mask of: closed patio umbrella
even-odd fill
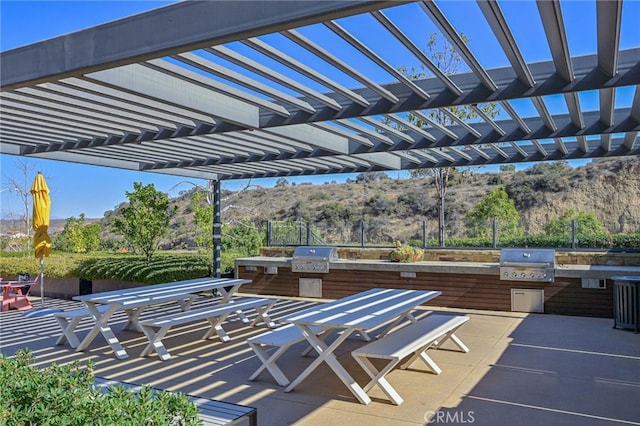
[[[52,250],[51,240],[48,234],[48,230],[50,223],[50,218],[51,204],[48,187],[44,177],[41,172],[38,172],[30,191],[33,197],[33,212],[32,225],[35,232],[34,237],[34,249],[35,257],[40,259],[40,278],[41,304],[44,309],[44,257],[49,256]]]

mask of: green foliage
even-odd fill
[[[154,253],[158,248],[160,238],[167,234],[171,217],[175,214],[176,206],[170,207],[168,195],[156,190],[153,184],[145,185],[139,182],[134,182],[134,192],[125,192],[129,201],[128,205],[120,209],[118,217],[114,218],[112,225],[113,230],[124,237],[127,242],[135,252],[143,254],[149,263]]]
[[[74,278],[119,280],[150,284],[204,277],[212,275],[212,254],[171,253],[173,254],[159,253],[148,263],[143,256],[115,253],[74,254],[62,254],[58,253],[45,258],[45,278]],[[33,278],[39,274],[39,259],[32,257],[7,257],[4,253],[0,259],[0,277],[16,277],[20,273],[29,273]],[[239,257],[247,257],[246,251],[224,250],[221,254],[221,269],[223,273],[233,272],[235,268],[235,259]]]
[[[516,170],[516,166],[513,164],[509,164],[505,165],[501,165],[499,169],[502,172],[515,172]]]
[[[63,231],[54,239],[54,245],[57,250],[76,253],[84,253],[98,250],[100,243],[100,224],[85,224],[85,216],[82,212],[78,218],[73,217],[67,218]]]
[[[358,209],[352,206],[342,203],[336,203],[338,202],[328,204],[324,207],[318,218],[319,221],[326,221],[328,225],[333,226],[342,224],[346,225],[350,222],[358,218]]]
[[[389,259],[394,262],[408,263],[417,261],[422,260],[424,253],[423,249],[409,245],[403,244],[399,241],[396,240],[395,247],[389,254]]]
[[[388,199],[384,197],[379,194],[374,194],[365,204],[364,213],[374,216],[379,216],[388,214],[392,210],[394,206]]]
[[[59,253],[55,253],[45,258],[45,277],[68,278],[79,277],[78,272],[79,263],[86,258],[91,257],[91,255]],[[0,276],[5,277],[15,277],[20,273],[28,273],[33,277],[37,276],[40,270],[39,259],[32,256],[27,257],[21,256],[7,256],[7,253],[2,253],[2,257],[0,257]]]
[[[258,230],[253,223],[246,219],[234,225],[224,225],[223,228],[222,242],[223,250],[233,250],[237,252],[244,253],[244,256],[250,256],[257,255],[260,247],[266,244],[266,232]]]
[[[308,203],[303,202],[298,200],[291,208],[289,211],[284,214],[285,218],[289,218],[297,221],[301,220],[309,222],[311,219],[312,215],[309,209]]]
[[[87,259],[79,264],[79,277],[90,280],[105,279],[153,284],[211,276],[212,261],[210,257],[202,255],[164,255],[156,256],[149,262],[143,256],[122,255],[112,255],[99,258]]]
[[[514,237],[522,234],[522,230],[519,225],[520,216],[515,207],[514,201],[510,199],[504,188],[495,188],[491,193],[487,195],[478,202],[472,211],[468,212],[465,217],[469,232],[471,238],[486,238],[491,236],[492,232],[492,228],[491,221],[496,218],[500,224],[500,235],[506,237]]]
[[[572,230],[572,223],[575,219],[577,226],[576,234],[581,239],[587,236],[604,236],[606,233],[603,225],[597,218],[593,212],[582,212],[576,213],[573,209],[569,209],[559,217],[550,219],[544,227],[545,234],[551,236],[570,237]]]
[[[281,178],[278,178],[275,184],[275,187],[284,187],[289,186],[289,183],[287,179],[283,177],[279,177]]]
[[[194,216],[194,221],[198,229],[195,240],[200,252],[211,252],[213,249],[213,240],[212,236],[213,232],[213,208],[209,201],[207,192],[197,190],[192,193],[192,197],[190,206]]]
[[[537,163],[530,167],[526,172],[530,174],[545,175],[562,175],[571,170],[571,167],[568,162],[564,160],[558,161]]]
[[[112,386],[102,392],[98,387],[94,387],[93,364],[88,362],[86,368],[81,368],[78,361],[62,366],[55,364],[43,369],[39,369],[31,365],[35,359],[27,349],[16,351],[15,359],[0,355],[0,403],[1,410],[0,425],[57,425],[74,426],[97,425],[170,425],[178,421],[185,425],[201,425],[202,421],[198,418],[198,408],[186,395],[177,393],[157,392],[146,386],[137,391],[119,386]]]
[[[361,173],[356,176],[356,183],[363,183],[379,181],[390,179],[386,173],[381,171],[371,172]]]

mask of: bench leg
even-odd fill
[[[190,306],[194,303],[198,296],[194,295],[182,300],[178,300],[178,303],[182,312],[187,311],[192,307]]]
[[[431,346],[431,344],[426,347],[424,347],[414,353],[412,357],[406,362],[400,366],[400,369],[406,369],[415,362],[418,358],[422,359],[427,366],[434,374],[439,375],[442,371],[436,363],[427,355],[427,351]]]
[[[311,331],[309,327],[304,325],[295,325],[300,328],[303,335],[313,347],[319,355],[284,391],[290,392],[316,369],[322,362],[326,362],[327,364],[358,400],[362,404],[368,404],[372,401],[355,380],[339,362],[333,352],[357,329],[350,328],[345,330],[328,346],[322,339],[318,338],[317,334]]]
[[[139,319],[142,313],[146,306],[141,306],[137,308],[126,309],[125,311],[127,315],[127,323],[123,326],[122,330],[129,330],[133,327],[137,332],[143,332],[142,328],[139,323]],[[182,312],[189,310],[191,306],[198,296],[197,295],[193,295],[177,301]]]
[[[98,333],[102,334],[106,341],[112,349],[118,359],[124,359],[128,358],[128,354],[115,335],[109,326],[108,321],[118,308],[117,304],[110,305],[106,311],[102,312],[98,309],[97,304],[89,302],[85,302],[87,308],[96,321],[94,326],[76,349],[76,351],[82,351],[86,349],[93,340],[94,340]]]
[[[275,352],[270,357],[268,352],[265,348],[270,345],[265,345],[252,342],[247,342],[254,351],[259,359],[261,360],[262,364],[250,377],[249,380],[251,381],[255,380],[261,372],[267,369],[276,380],[280,386],[287,386],[290,382],[277,365],[276,362],[289,348],[297,342],[293,342],[279,346]],[[318,338],[324,342],[330,333],[331,330],[326,330],[318,333]],[[313,350],[313,347],[309,345],[302,353],[302,356],[305,356]]]
[[[142,357],[148,355],[154,351],[156,352],[161,360],[166,360],[171,358],[171,356],[162,342],[161,339],[166,335],[170,328],[169,326],[165,327],[160,327],[156,333],[153,327],[146,326],[142,326],[143,333],[146,335],[149,341],[148,345],[144,348],[140,355]]]
[[[318,333],[317,337],[324,342],[325,342],[327,338],[333,330],[331,329],[327,329],[329,330],[324,330]],[[309,345],[301,354],[301,356],[307,356],[308,354],[314,350],[313,346]]]
[[[258,306],[254,309],[256,309],[257,315],[253,322],[249,325],[255,326],[261,321],[265,323],[269,328],[275,328],[276,326],[275,322],[272,320],[268,314],[268,311],[275,305],[277,301],[272,301],[274,302],[268,304],[264,306]]]
[[[139,318],[145,307],[139,307],[137,308],[126,309],[125,311],[127,315],[127,320],[126,324],[122,328],[123,331],[129,330],[133,327],[136,331],[143,332],[139,324]]]
[[[78,338],[74,332],[83,317],[80,316],[72,318],[70,322],[66,317],[59,316],[55,316],[56,319],[62,330],[62,335],[58,339],[55,344],[57,345],[61,345],[68,341],[70,346],[75,349],[79,346],[80,342]]]
[[[469,348],[455,335],[453,331],[435,345],[435,347],[438,348],[447,340],[451,340],[462,352],[468,353],[469,352]]]
[[[266,369],[269,371],[269,372],[280,386],[286,386],[290,383],[288,379],[276,364],[276,361],[288,350],[291,345],[286,345],[280,346],[270,357],[268,352],[265,350],[265,346],[251,342],[248,343],[262,363],[262,364],[249,378],[250,381],[255,380],[260,373]]]
[[[222,327],[222,324],[227,317],[228,317],[229,313],[225,313],[216,318],[214,317],[207,318],[207,321],[210,323],[211,327],[204,335],[202,338],[204,340],[208,339],[214,332],[217,334],[222,342],[226,342],[230,340],[230,339]]]
[[[402,315],[399,316],[381,332],[376,336],[377,340],[383,337],[400,324],[400,322],[404,320],[405,318],[411,322],[416,324],[417,320],[410,311]]]
[[[371,380],[363,389],[366,393],[376,385],[378,385],[385,394],[395,405],[399,405],[403,403],[403,399],[385,378],[386,375],[399,363],[400,359],[392,359],[385,367],[378,371],[368,358],[364,356],[353,355],[356,360],[369,376]]]

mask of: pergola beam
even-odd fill
[[[204,1],[182,2],[157,9],[149,13],[139,14],[41,42],[3,52],[0,56],[0,86],[2,91],[43,82],[134,63],[237,40],[271,33],[405,3],[405,0],[364,0],[308,1],[248,0],[244,1]]]

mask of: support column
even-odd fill
[[[213,211],[212,235],[213,239],[213,274],[215,278],[221,278],[221,237],[222,233],[221,212],[221,184],[219,180],[210,180],[209,183],[213,190],[213,201],[212,205]]]

